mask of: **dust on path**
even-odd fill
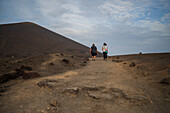
[[[11,87],[9,91],[5,92],[4,96],[0,96],[0,100],[1,112],[7,113],[14,112],[12,113],[18,112],[16,113],[23,112],[42,112],[49,111],[45,109],[51,109],[49,104],[52,99],[57,98],[61,106],[59,108],[61,113],[99,113],[97,112],[108,113],[139,113],[146,112],[144,113],[156,112],[160,113],[163,112],[167,112],[169,103],[165,105],[161,96],[159,89],[153,87],[151,82],[146,81],[146,79],[135,79],[134,75],[133,75],[123,68],[121,64],[112,62],[111,60],[105,61],[101,58],[97,58],[96,61],[90,61],[86,67],[80,68],[76,70],[70,71],[52,76],[39,78],[31,80],[24,81],[24,80],[20,81],[15,85]],[[59,80],[57,83],[53,83],[55,89],[47,89],[38,87],[37,83],[45,79]],[[63,93],[64,89],[71,88],[75,87],[80,88],[79,94],[74,97],[68,95]],[[82,90],[81,89],[85,87],[103,87],[103,89],[91,92]],[[143,98],[147,98],[147,104],[140,106],[140,104],[136,104],[138,100],[137,96],[138,97]],[[115,92],[110,92],[110,89],[114,89],[118,90],[117,94],[111,94]],[[96,95],[99,99],[92,98],[91,99],[87,93],[95,97]],[[156,92],[152,98],[149,91]],[[113,95],[118,95],[118,97],[113,97]],[[52,57],[51,61],[52,60],[57,60]],[[130,97],[130,100],[126,99]],[[135,100],[135,105],[133,102]],[[132,103],[131,101],[132,97]]]

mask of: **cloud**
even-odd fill
[[[35,0],[31,1],[27,0],[17,0],[13,3],[12,0],[3,1],[3,7],[0,8],[3,9],[3,13],[0,14],[0,23],[11,21],[32,21],[44,26],[51,30],[61,34],[86,45],[90,47],[92,43],[96,43],[99,50],[104,42],[108,43],[110,49],[109,52],[111,54],[115,54],[136,53],[140,51],[148,52],[165,51],[170,51],[168,46],[170,43],[170,35],[169,31],[170,27],[170,20],[169,22],[170,14],[170,8],[169,10],[170,2],[167,0],[137,0],[139,1],[133,0],[94,0],[90,1],[86,0],[49,0],[51,1],[43,0]],[[8,9],[5,7],[11,7]]]

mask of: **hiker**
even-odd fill
[[[95,58],[97,54],[97,48],[93,42],[91,49],[90,47],[90,52],[92,56],[92,60],[96,61],[95,60]]]
[[[106,43],[104,43],[102,47],[103,55],[104,60],[107,60],[108,48]]]

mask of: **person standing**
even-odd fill
[[[103,55],[104,60],[107,60],[108,48],[106,43],[104,43],[102,47]]]
[[[95,60],[95,58],[97,54],[97,48],[93,42],[91,49],[90,47],[90,52],[92,56],[92,60],[96,61]]]

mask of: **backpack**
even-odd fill
[[[94,45],[93,47],[92,45],[91,50],[92,48],[91,52],[93,53],[97,53],[97,49]]]

